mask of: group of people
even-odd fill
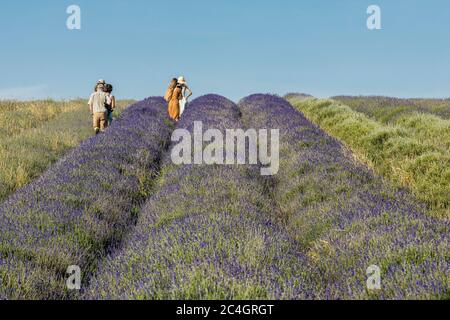
[[[173,121],[178,122],[188,104],[188,100],[193,94],[191,90],[188,86],[185,78],[181,76],[182,77],[172,79],[166,92],[164,98],[168,103],[168,110],[169,116]]]
[[[93,127],[96,134],[104,132],[108,126],[110,126],[113,120],[113,112],[116,107],[116,100],[112,93],[114,87],[110,84],[108,84],[102,79],[97,81],[94,91],[91,95],[88,103],[91,114],[93,118]],[[185,78],[181,76],[181,77],[172,79],[164,97],[168,104],[168,112],[169,116],[173,121],[178,122],[188,104],[188,100],[193,94],[191,90],[188,86]]]
[[[113,112],[116,106],[116,100],[112,93],[114,87],[110,84],[107,84],[103,79],[97,81],[94,89],[94,93],[91,94],[88,104],[90,109],[91,114],[93,117],[93,125],[95,133],[97,134],[101,132],[104,132],[107,127],[110,126],[113,120]]]

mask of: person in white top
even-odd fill
[[[107,126],[107,110],[105,106],[108,104],[111,105],[111,99],[108,94],[104,92],[104,85],[100,83],[96,87],[97,90],[91,95],[88,103],[90,111],[93,117],[93,125],[95,133],[104,132]]]
[[[188,100],[193,94],[191,90],[187,85],[187,83],[184,77],[182,76],[181,75],[178,79],[178,86],[181,86],[182,90],[181,92],[182,94],[182,98],[180,101],[180,118],[188,104]]]

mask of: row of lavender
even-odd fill
[[[37,180],[11,196],[0,208],[0,296],[12,299],[50,299],[73,298],[72,292],[67,291],[66,283],[68,266],[76,265],[81,268],[84,284],[95,270],[98,262],[110,249],[118,245],[135,219],[140,205],[146,197],[153,177],[158,169],[158,165],[163,150],[170,140],[170,127],[166,122],[166,113],[163,98],[150,98],[129,107],[105,134],[91,138],[69,153]]]
[[[317,274],[308,268],[305,255],[298,253],[296,245],[274,221],[274,209],[265,192],[265,187],[260,182],[259,171],[256,166],[193,165],[175,166],[167,153],[157,188],[158,192],[150,198],[141,213],[135,231],[124,248],[107,258],[85,294],[86,299],[272,299],[312,298],[312,286],[308,280],[311,274]],[[222,130],[240,128],[239,110],[235,104],[220,96],[208,95],[195,100],[186,111],[177,129],[185,129],[192,134],[194,121],[202,121],[204,129],[212,128]]]
[[[314,295],[319,298],[334,299],[399,298],[450,298],[450,223],[425,217],[421,208],[408,194],[390,187],[377,178],[366,168],[356,162],[341,144],[308,121],[287,102],[277,97],[265,95],[255,95],[244,99],[239,103],[245,125],[252,128],[280,128],[280,171],[273,181],[272,197],[289,235],[299,243],[311,265],[319,269]],[[376,277],[377,267],[381,269],[381,290],[367,290],[368,270]],[[375,287],[379,284],[375,278],[371,278]]]

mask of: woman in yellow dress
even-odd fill
[[[182,86],[178,85],[177,85],[174,90],[170,100],[169,103],[168,110],[170,118],[175,121],[178,122],[180,117],[180,101],[182,98]]]

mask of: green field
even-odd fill
[[[413,191],[417,198],[427,203],[431,216],[450,218],[450,120],[444,118],[446,111],[449,107],[443,102],[439,104],[428,103],[422,104],[417,100],[417,105],[411,109],[399,107],[396,99],[391,108],[386,104],[389,100],[381,100],[385,103],[376,105],[372,98],[368,98],[368,102],[364,105],[364,98],[332,100],[306,99],[290,95],[287,99],[312,121],[343,142],[352,150],[357,158],[369,164],[373,169],[398,186],[405,187]],[[347,101],[352,107],[345,105],[340,101]]]
[[[386,123],[393,123],[399,117],[407,114],[418,113],[429,114],[437,116],[443,119],[450,120],[450,99],[404,99],[376,96],[358,96],[354,97],[350,96],[337,96],[330,99],[338,101],[350,107],[355,111],[363,113],[376,120]]]

